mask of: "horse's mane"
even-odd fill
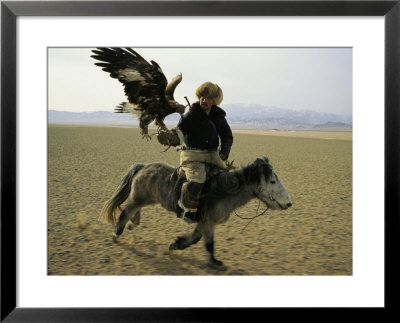
[[[259,181],[262,174],[268,180],[272,173],[272,168],[267,157],[261,157],[252,163],[237,170],[232,172],[224,172],[211,178],[204,185],[202,192],[200,207],[204,207],[209,208],[215,205],[221,199],[239,194],[250,184],[257,184]]]
[[[247,183],[252,183],[256,182],[260,179],[260,175],[264,174],[265,180],[266,178],[267,182],[272,174],[272,167],[269,163],[269,162],[268,158],[263,156],[264,157],[258,158],[252,163],[238,170],[238,172],[242,172],[244,178]]]

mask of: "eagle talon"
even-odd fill
[[[146,139],[146,141],[152,140],[151,139],[151,135],[146,134],[142,134],[142,139]]]

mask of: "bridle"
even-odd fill
[[[262,193],[263,193],[265,189],[264,188],[261,184],[259,184],[256,189],[254,193],[255,197],[261,200],[260,196],[258,195]],[[268,197],[270,200],[279,204],[276,200],[276,199],[273,198],[271,193],[268,193]]]
[[[256,191],[257,193],[261,193],[265,190],[264,189],[261,184],[257,186]]]

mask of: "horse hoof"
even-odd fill
[[[117,243],[118,241],[118,237],[120,236],[114,233],[112,237],[113,241],[113,242]]]
[[[221,261],[215,260],[210,260],[207,264],[209,268],[215,269],[221,271],[226,271],[227,269],[227,268]]]

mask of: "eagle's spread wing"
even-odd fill
[[[136,105],[139,110],[146,111],[147,114],[158,114],[168,106],[168,102],[165,95],[165,90],[168,82],[159,65],[155,61],[148,62],[136,52],[129,48],[98,48],[92,51],[95,55],[90,56],[101,62],[94,64],[100,66],[106,72],[110,73],[110,76],[119,80],[124,86],[126,95],[130,103]]]
[[[154,61],[147,62],[145,59],[132,49],[128,48],[98,48],[92,51],[95,55],[90,56],[100,62],[94,64],[99,66],[113,78],[118,79],[124,86],[126,95],[129,102],[124,102],[115,108],[115,111],[119,113],[131,113],[138,117],[142,135],[148,138],[148,125],[155,120],[156,125],[160,128],[167,129],[163,121],[166,116],[175,112],[184,113],[185,107],[175,101],[173,96],[175,88],[182,81],[182,75],[177,75],[169,84],[159,65]]]

